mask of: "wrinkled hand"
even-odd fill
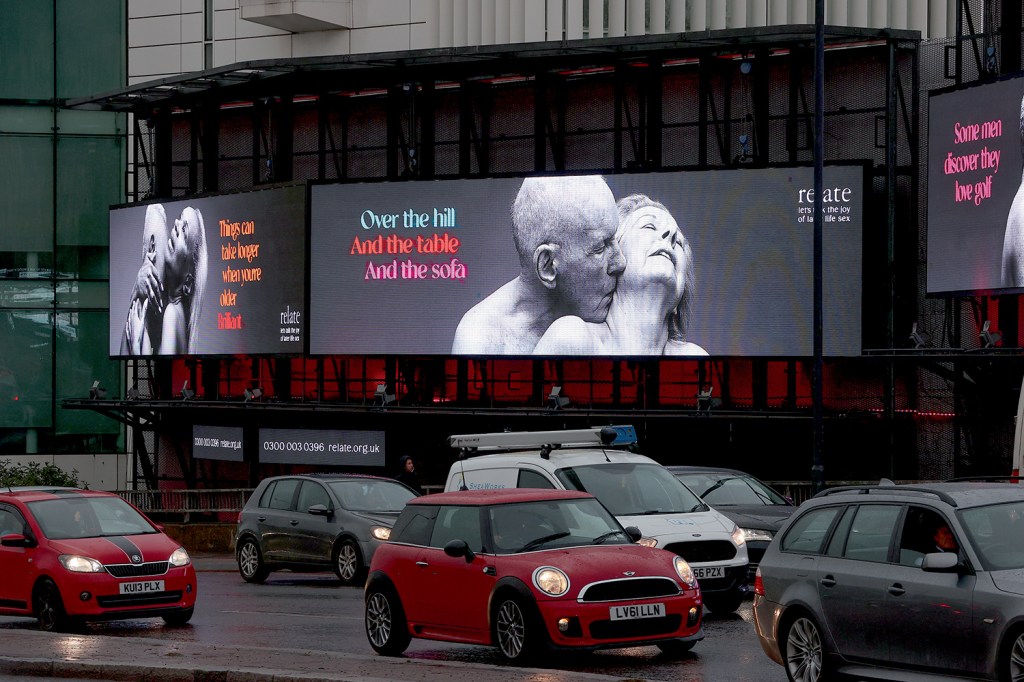
[[[135,299],[131,305],[128,314],[125,331],[125,335],[130,353],[134,355],[141,355],[144,336],[145,336],[147,311],[149,307],[149,301]]]
[[[162,284],[160,280],[159,275],[154,264],[147,260],[139,270],[132,295],[133,301],[140,300],[144,300],[153,302],[156,312],[163,313],[162,288]]]

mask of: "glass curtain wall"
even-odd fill
[[[122,88],[126,85],[126,0],[0,0],[0,169],[0,299],[0,454],[109,452],[119,450],[120,424],[93,412],[60,410],[61,399],[87,397],[89,387],[98,379],[113,395],[121,384],[119,363],[109,359],[107,350],[108,206],[123,202],[127,119],[119,114],[70,111],[60,107],[64,100]]]

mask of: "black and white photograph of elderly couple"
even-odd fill
[[[695,292],[693,256],[689,242],[676,219],[657,198],[634,192],[616,200],[603,176],[527,177],[518,191],[511,209],[512,234],[519,261],[519,274],[467,311],[455,331],[452,355],[624,356],[708,356],[706,349],[686,339]]]

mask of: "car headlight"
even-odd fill
[[[182,547],[178,547],[170,556],[169,561],[170,565],[178,567],[185,566],[190,563],[190,558],[188,552]]]
[[[565,573],[559,569],[552,567],[540,567],[534,571],[533,578],[533,582],[538,589],[547,594],[553,596],[560,596],[566,593],[569,588],[569,580]]]
[[[657,540],[654,538],[646,537],[642,537],[635,543],[643,546],[652,548],[657,546]]]
[[[73,572],[92,573],[99,573],[105,570],[103,565],[98,561],[94,559],[77,555],[61,555],[58,557],[61,564],[68,570]]]
[[[759,529],[742,528],[741,530],[744,536],[745,541],[771,541],[773,537],[770,531]]]
[[[391,532],[391,528],[382,526],[373,526],[370,530],[372,536],[376,539],[381,541],[385,541],[389,540]]]
[[[681,557],[676,556],[673,559],[674,568],[681,581],[690,588],[696,587],[697,582],[692,570],[688,563]]]
[[[738,546],[743,546],[746,542],[745,531],[737,526],[735,526],[731,534],[731,537],[734,544]]]

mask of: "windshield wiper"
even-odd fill
[[[592,544],[601,544],[608,539],[614,536],[619,534],[628,536],[624,531],[620,530],[612,530],[601,535],[597,537],[592,540]]]
[[[734,477],[725,477],[721,478],[714,484],[707,489],[699,495],[703,498],[712,492],[723,486],[727,482],[732,480],[736,480],[737,477],[733,476]]]
[[[519,551],[522,552],[535,548],[547,542],[571,535],[567,532],[558,532],[532,540],[523,546]]]

